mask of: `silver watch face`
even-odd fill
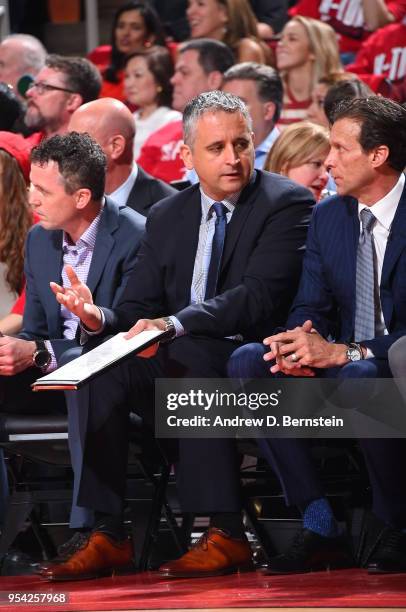
[[[346,354],[348,359],[353,362],[361,360],[362,357],[361,354],[360,350],[354,347],[351,347],[347,349]]]

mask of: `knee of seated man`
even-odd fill
[[[374,359],[366,359],[362,360],[348,363],[340,369],[338,374],[338,378],[373,378],[378,377],[378,371],[376,363]]]
[[[235,350],[231,355],[227,364],[227,375],[231,378],[252,378],[265,377],[269,375],[269,371],[270,363],[264,361],[263,357],[268,348],[259,343],[251,343],[242,346]]]
[[[403,336],[392,345],[388,351],[388,355],[389,365],[394,377],[399,378],[403,378],[406,374],[406,336]]]
[[[60,367],[66,364],[80,356],[82,353],[83,347],[77,346],[79,347],[72,347],[62,353],[58,360],[58,367]]]

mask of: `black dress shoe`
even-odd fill
[[[15,576],[32,574],[36,573],[39,566],[39,562],[28,555],[16,549],[12,549],[3,557],[1,564],[1,569],[0,576]]]
[[[261,571],[265,574],[282,574],[301,573],[331,569],[354,567],[354,562],[345,536],[330,538],[324,537],[308,529],[301,529],[295,537],[288,551],[272,558],[267,567]]]
[[[387,526],[384,530],[374,551],[370,556],[366,566],[369,574],[392,573],[399,573],[406,572],[406,534],[399,530]]]

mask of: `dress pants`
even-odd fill
[[[406,461],[406,441],[401,439],[372,439],[359,439],[366,463],[373,494],[373,511],[378,518],[395,527],[406,527],[406,489],[401,474]],[[313,500],[324,496],[323,489],[310,453],[310,445],[306,439],[266,439],[257,441],[261,450],[280,480],[287,504],[305,507]],[[247,379],[272,376],[269,371],[270,364],[263,361],[263,354],[270,349],[260,344],[250,344],[239,348],[231,357],[228,364],[228,376],[235,378]],[[387,360],[367,359],[357,362],[349,363],[342,367],[318,371],[318,375],[327,378],[385,378],[392,377]]]
[[[139,414],[147,425],[154,427],[154,379],[162,377],[201,378],[215,378],[224,377],[226,364],[231,354],[240,344],[231,340],[184,336],[161,346],[154,358],[131,357],[91,381],[76,392],[71,392],[70,407],[76,403],[75,410],[86,415],[86,431],[81,431],[80,440],[84,441],[82,466],[76,465],[74,503],[91,510],[119,515],[122,511],[125,493],[128,446],[128,415],[131,410]],[[179,462],[176,472],[181,507],[184,512],[206,513],[223,512],[239,512],[241,508],[238,461],[234,440],[217,439],[179,439]]]

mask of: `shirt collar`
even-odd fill
[[[137,178],[138,172],[138,166],[134,163],[131,171],[129,175],[125,181],[115,190],[111,194],[107,194],[120,206],[126,205],[128,198]]]
[[[99,213],[88,227],[83,233],[79,239],[74,246],[77,248],[82,248],[86,247],[94,250],[97,234],[98,228],[103,210],[104,206],[104,197],[103,200],[102,205]],[[73,246],[73,243],[68,235],[64,230],[63,235],[63,239],[62,246],[65,251]]]
[[[388,231],[390,231],[391,225],[397,209],[397,207],[403,191],[405,183],[405,176],[402,172],[399,179],[391,191],[369,208],[376,218],[379,223]],[[360,215],[361,210],[368,207],[360,202],[358,204],[358,215]]]
[[[275,126],[263,141],[256,147],[255,151],[261,153],[268,153],[268,152],[274,143],[277,138],[280,134],[280,133],[279,129]]]
[[[202,214],[202,218],[207,220],[209,217],[209,213],[210,209],[214,202],[218,201],[211,198],[206,194],[204,192],[200,186],[201,200]],[[235,193],[222,200],[221,201],[231,213],[233,212],[241,193],[241,190]]]

